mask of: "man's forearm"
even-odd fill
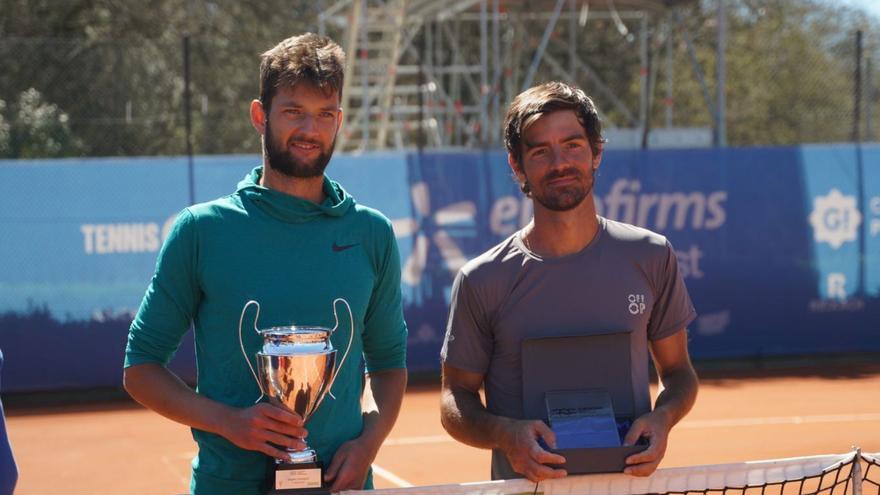
[[[393,427],[399,414],[407,382],[407,374],[406,369],[392,369],[370,374],[363,399],[364,427],[360,437],[373,447],[375,454]]]
[[[698,379],[692,368],[686,367],[664,374],[661,378],[663,389],[656,399],[655,410],[662,412],[667,416],[670,428],[677,423],[688,413],[695,403],[698,389]]]
[[[500,447],[500,440],[505,430],[513,421],[512,419],[492,414],[483,405],[478,395],[464,389],[444,388],[442,392],[441,405],[441,423],[449,434],[458,441],[477,448],[491,449]]]
[[[164,366],[154,363],[146,363],[126,368],[124,376],[124,385],[127,392],[138,402],[150,409],[172,420],[200,430],[221,434],[225,422],[224,418],[232,412],[232,408],[198,394]]]

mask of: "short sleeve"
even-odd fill
[[[649,340],[653,341],[662,339],[671,335],[684,328],[696,318],[696,312],[680,272],[674,249],[667,240],[665,256],[659,257],[655,267],[651,267],[655,278],[654,284],[656,289],[655,300],[647,330]]]
[[[379,243],[381,247],[376,280],[365,317],[365,325],[363,335],[364,355],[367,372],[373,372],[387,369],[406,368],[407,327],[403,315],[401,292],[401,277],[400,258],[395,238],[389,222],[385,220]]]
[[[459,271],[453,285],[446,333],[441,352],[441,359],[445,364],[461,369],[478,373],[485,373],[489,367],[494,347],[494,343],[484,304],[481,302],[464,271]]]
[[[131,324],[125,354],[125,367],[149,362],[167,364],[175,353],[184,334],[189,329],[200,300],[200,289],[197,279],[197,236],[195,219],[189,210],[183,210],[177,217],[159,253],[154,274],[136,316]]]

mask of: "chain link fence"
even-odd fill
[[[0,57],[39,61],[25,70],[3,76],[1,99],[5,102],[6,156],[29,158],[44,156],[109,156],[176,155],[186,153],[185,54],[183,39],[121,40],[95,41],[41,38],[19,39],[0,39]],[[243,58],[236,50],[233,39],[195,39],[189,44],[190,106],[194,152],[207,154],[257,152],[258,146],[247,118],[249,99],[258,93],[258,62],[256,49]]]

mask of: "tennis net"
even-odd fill
[[[872,454],[861,454],[862,466],[864,466],[862,488],[862,493],[866,495],[880,495],[880,453]]]
[[[880,495],[880,454],[864,454],[856,450],[849,453],[725,464],[660,469],[648,477],[636,477],[620,474],[604,474],[577,476],[545,481],[537,485],[527,480],[511,480],[376,490],[368,493],[378,495],[568,495],[774,495]],[[358,491],[349,491],[344,494],[367,493]]]

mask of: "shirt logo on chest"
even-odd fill
[[[631,294],[627,296],[628,304],[628,311],[633,315],[638,315],[643,314],[646,308],[645,300],[645,296],[642,294]]]
[[[339,252],[347,250],[357,245],[357,243],[353,244],[344,245],[340,245],[335,242],[334,242],[332,246],[332,250],[335,252]]]

